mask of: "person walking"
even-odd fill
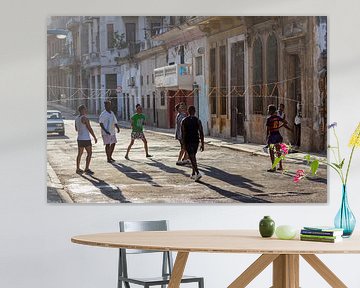
[[[284,120],[286,120],[285,107],[285,106],[282,102],[279,106],[278,110],[276,111],[277,115],[283,119]]]
[[[151,157],[153,156],[148,153],[148,149],[147,140],[143,132],[143,127],[145,124],[146,117],[145,116],[142,112],[142,107],[140,104],[136,104],[136,112],[131,118],[131,126],[132,130],[131,135],[131,140],[126,152],[125,159],[130,160],[129,157],[129,153],[133,144],[136,139],[141,139],[143,142],[146,155],[146,157]]]
[[[99,119],[99,123],[101,128],[102,136],[108,163],[112,163],[116,160],[112,158],[113,151],[114,153],[115,144],[117,143],[115,127],[117,129],[117,133],[119,133],[120,129],[117,123],[117,119],[114,113],[111,109],[111,101],[109,100],[104,101],[105,106],[105,110],[100,114]]]
[[[90,124],[90,120],[86,117],[87,111],[86,105],[80,105],[78,108],[79,115],[75,118],[75,129],[78,134],[77,139],[78,147],[78,151],[76,161],[76,173],[80,174],[85,173],[91,175],[95,173],[89,168],[92,155],[92,147],[90,133],[94,139],[96,145],[97,139]],[[84,149],[86,150],[87,154],[85,168],[85,170],[80,169],[80,165],[81,159]]]
[[[295,149],[298,149],[300,147],[301,143],[301,117],[302,119],[301,110],[301,104],[298,102],[296,105],[296,115],[294,121],[294,145]],[[299,98],[302,96],[298,96]]]
[[[196,110],[194,106],[189,106],[188,111],[189,115],[182,122],[182,137],[185,149],[188,154],[192,167],[192,173],[190,178],[198,181],[202,176],[198,169],[197,164],[196,155],[199,145],[199,139],[201,142],[200,151],[204,151],[204,136],[202,124],[201,122],[195,115]]]
[[[283,143],[283,138],[279,131],[282,126],[290,130],[291,130],[287,125],[287,121],[285,120],[277,114],[276,105],[268,105],[268,113],[269,117],[268,117],[266,122],[267,130],[267,143],[270,149],[270,155],[271,163],[274,164],[275,158],[275,153],[274,149],[275,149],[278,157],[282,156],[281,155],[281,143]],[[282,161],[280,161],[278,170],[283,170]],[[267,170],[269,172],[275,172],[276,168],[275,167]]]
[[[188,155],[186,151],[183,143],[181,129],[181,125],[182,121],[186,118],[186,104],[183,102],[179,102],[175,107],[176,111],[178,112],[176,116],[175,127],[175,139],[179,140],[180,145],[180,149],[177,162],[176,161],[176,165],[180,165],[191,164],[191,162],[188,158]]]

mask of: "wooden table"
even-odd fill
[[[328,243],[301,241],[297,239],[289,240],[282,240],[275,238],[261,238],[257,230],[216,230],[212,231],[202,230],[193,230],[189,231],[131,232],[106,233],[76,236],[71,239],[74,243],[94,246],[118,248],[169,251],[178,251],[168,288],[178,288],[184,271],[188,256],[190,252],[229,253],[263,254],[253,263],[236,279],[227,288],[238,288],[245,287],[270,264],[273,263],[273,288],[299,288],[299,256],[303,257],[332,287],[340,288],[347,287],[315,254],[329,254],[360,253],[360,235],[354,235],[350,238],[338,243]]]

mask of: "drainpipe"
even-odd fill
[[[192,86],[193,86],[194,95],[196,102],[196,106],[195,104],[196,110],[196,114],[199,119],[199,113],[200,115],[199,110],[200,107],[199,102],[199,86],[195,81]]]

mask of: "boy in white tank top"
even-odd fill
[[[86,117],[87,109],[85,105],[80,105],[78,109],[79,114],[75,120],[75,129],[78,133],[77,141],[78,143],[78,152],[76,160],[76,173],[80,174],[84,173],[91,175],[95,173],[89,169],[92,153],[92,146],[91,142],[90,133],[93,137],[96,144],[97,143],[97,139],[90,124],[89,119]],[[86,150],[87,154],[86,161],[85,170],[80,169],[80,163],[81,159],[84,149]]]

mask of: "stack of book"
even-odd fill
[[[342,241],[343,230],[342,228],[326,227],[303,227],[300,234],[300,239],[303,241],[311,241],[324,242],[335,243],[341,241]]]

